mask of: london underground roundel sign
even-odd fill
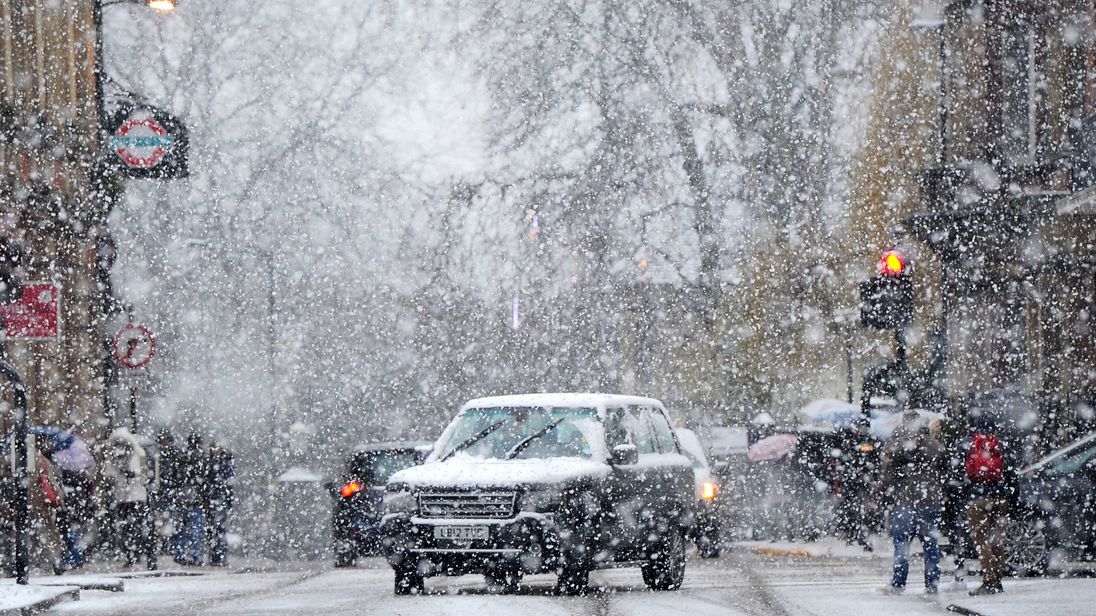
[[[188,157],[189,141],[185,124],[173,115],[149,105],[128,103],[121,106],[107,121],[104,127],[105,137],[105,153],[110,165],[127,177],[161,179],[186,177],[188,173]]]
[[[143,169],[154,168],[160,163],[165,155],[174,145],[174,138],[153,116],[143,118],[131,118],[118,127],[111,140],[113,148],[118,156],[128,167]]]

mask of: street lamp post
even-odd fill
[[[947,37],[948,37],[947,0],[925,0],[917,9],[911,27],[917,30],[937,32],[939,40],[938,57],[940,76],[938,107],[938,150],[936,158],[936,166],[945,177],[950,175],[943,169],[947,163],[948,151],[947,126],[947,104],[949,85]],[[951,287],[949,270],[945,265],[941,270],[942,299],[940,321],[935,334],[936,342],[933,349],[937,383],[942,390],[947,391],[947,377],[949,314],[951,303]]]
[[[97,149],[90,179],[93,203],[100,207],[96,214],[99,221],[97,244],[98,277],[101,291],[101,305],[104,316],[118,309],[110,282],[110,270],[113,266],[115,249],[113,242],[105,228],[114,196],[110,194],[110,172],[103,156],[106,139],[105,128],[107,121],[104,87],[106,77],[103,53],[104,46],[103,31],[103,8],[121,4],[138,4],[163,12],[173,11],[177,0],[92,0],[92,14],[94,33],[94,67],[93,65]],[[116,380],[115,366],[112,357],[111,340],[109,336],[103,336],[103,409],[108,423],[112,428],[116,413],[114,403],[110,396],[109,390]]]
[[[946,8],[935,0],[929,0],[924,2],[917,8],[915,16],[910,25],[913,29],[922,31],[937,32],[939,37],[939,60],[940,80],[938,104],[938,113],[939,149],[937,155],[937,163],[940,168],[946,163],[948,146],[947,139],[947,107],[948,85],[947,58],[947,23]]]

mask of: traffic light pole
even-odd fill
[[[900,370],[904,370],[907,366],[907,358],[908,354],[907,347],[907,340],[904,326],[895,328],[896,354],[896,363]]]
[[[15,530],[14,545],[14,571],[18,584],[25,585],[29,582],[29,562],[28,539],[29,528],[28,497],[29,484],[27,469],[28,452],[27,447],[27,401],[25,385],[17,370],[7,360],[2,343],[0,343],[0,376],[7,380],[12,389],[14,405],[12,411],[14,422],[13,430],[14,434],[15,466],[13,470],[14,485],[12,504]]]

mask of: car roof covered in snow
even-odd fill
[[[553,407],[576,408],[598,408],[619,405],[648,405],[663,408],[662,404],[656,399],[638,396],[594,393],[539,393],[535,394],[508,395],[480,398],[471,400],[464,404],[461,410],[480,408],[519,407]]]

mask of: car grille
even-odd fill
[[[497,492],[495,493],[423,493],[419,494],[420,516],[430,518],[484,518],[491,519],[512,517],[514,513],[516,496],[514,492]]]

